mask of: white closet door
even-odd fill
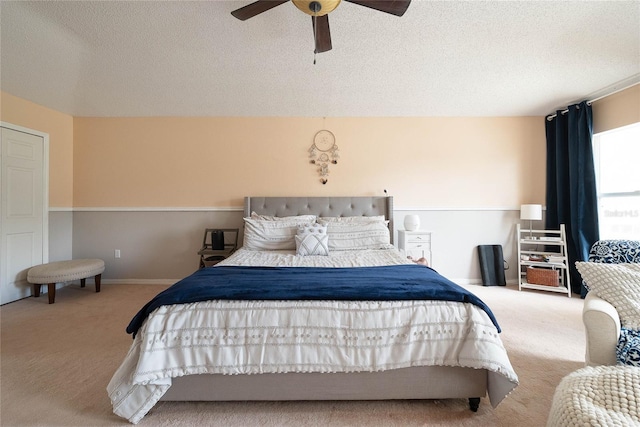
[[[3,127],[1,131],[2,146],[1,150],[0,199],[0,232],[1,236],[0,281],[0,303],[4,304],[31,295],[30,286],[26,280],[29,267],[43,263],[45,251],[44,244],[45,214],[44,185],[44,155],[45,149],[43,137]]]

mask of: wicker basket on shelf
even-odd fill
[[[534,284],[548,286],[559,287],[559,271],[555,269],[543,268],[527,267],[526,274],[528,284]]]

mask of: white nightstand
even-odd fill
[[[431,231],[419,230],[414,231],[398,230],[398,248],[406,253],[406,255],[416,259],[423,257],[427,259],[430,267],[432,266],[431,243]]]

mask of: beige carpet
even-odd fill
[[[503,330],[501,335],[521,384],[494,410],[483,397],[478,413],[469,412],[467,400],[348,402],[239,402],[217,403],[161,402],[140,422],[143,426],[330,426],[545,426],[555,388],[563,376],[584,365],[584,336],[581,320],[582,300],[557,294],[531,291],[519,292],[513,287],[467,286],[492,308]],[[57,292],[56,303],[49,306],[46,297],[29,298],[0,307],[1,326],[0,423],[3,427],[18,426],[108,426],[131,425],[113,414],[105,387],[127,352],[132,340],[124,331],[130,319],[144,303],[165,287],[149,285],[103,285],[101,293],[96,294],[92,284],[83,289],[73,284]]]

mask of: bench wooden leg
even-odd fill
[[[84,288],[86,284],[86,280],[87,279],[84,278],[80,279],[81,283],[81,288]]]
[[[48,286],[48,292],[49,304],[53,304],[55,301],[56,283],[49,283]]]
[[[101,274],[99,274],[95,276],[95,286],[96,292],[100,292],[101,278]]]
[[[39,297],[40,295],[41,288],[41,284],[33,284],[33,296],[35,297]]]

